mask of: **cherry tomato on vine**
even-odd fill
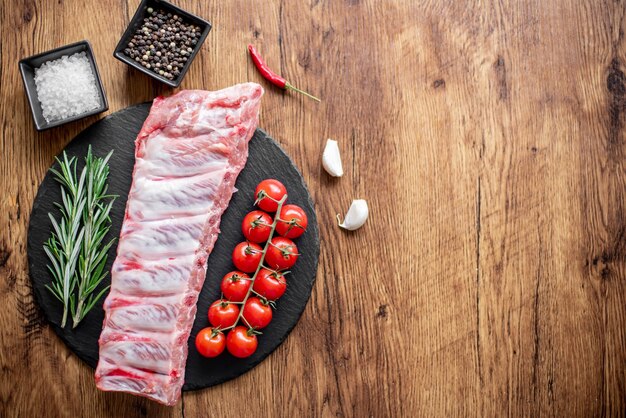
[[[246,302],[243,308],[243,316],[248,324],[255,329],[261,329],[267,326],[271,322],[273,314],[272,315],[272,310],[268,303],[256,297],[250,297]]]
[[[250,277],[245,273],[238,271],[233,271],[226,274],[223,278],[221,284],[221,291],[226,299],[232,302],[242,302],[247,294],[251,284]]]
[[[245,358],[250,356],[256,351],[258,344],[257,338],[252,329],[249,329],[243,326],[237,326],[228,333],[226,340],[226,346],[228,350],[234,357],[241,358]]]
[[[287,193],[285,186],[277,180],[273,179],[267,179],[260,182],[255,191],[256,204],[262,209],[268,212],[276,212],[278,205],[278,203]]]
[[[247,214],[244,218],[242,224],[242,232],[247,240],[256,243],[263,243],[267,241],[269,237],[273,220],[268,214],[262,211],[256,210]]]
[[[196,335],[195,343],[197,351],[203,356],[209,358],[215,357],[222,353],[226,346],[226,338],[223,333],[215,329],[209,328],[204,328]]]
[[[235,304],[230,303],[225,300],[217,300],[209,307],[208,314],[208,319],[212,326],[222,328],[226,328],[235,324],[239,314],[239,307]]]
[[[233,263],[237,269],[247,273],[255,272],[261,260],[263,250],[257,243],[243,242],[235,247],[232,255]]]
[[[257,275],[253,286],[253,290],[269,300],[275,300],[281,297],[286,290],[287,284],[284,276],[281,272],[276,272],[266,269],[261,269]]]
[[[290,239],[282,237],[276,237],[271,240],[271,242],[266,253],[265,260],[269,266],[277,270],[287,269],[293,266],[299,256],[297,246]]]
[[[276,226],[276,230],[281,236],[292,239],[299,237],[304,233],[308,225],[308,219],[303,209],[296,205],[289,204],[282,207],[279,216],[279,220]]]

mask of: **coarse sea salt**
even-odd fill
[[[94,110],[100,106],[100,97],[95,76],[91,67],[90,61],[85,52],[81,52],[44,63],[40,68],[35,69],[35,80],[37,95],[42,107],[42,113],[47,122],[62,120]]]

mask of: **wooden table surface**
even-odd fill
[[[139,1],[48,1],[0,1],[1,28],[0,247],[0,403],[2,416],[132,417],[277,416],[618,416],[626,412],[626,36],[625,1],[507,0],[481,2],[408,0],[208,1],[177,0],[177,4],[212,21],[214,27],[180,88],[216,89],[250,80],[266,86],[259,125],[276,138],[299,166],[314,196],[323,239],[317,281],[302,319],[284,344],[259,366],[238,379],[210,389],[185,394],[178,406],[167,408],[134,396],[99,392],[94,386],[93,371],[71,353],[45,323],[33,297],[27,269],[25,240],[31,204],[47,168],[72,137],[104,114],[42,133],[35,132],[18,70],[18,59],[84,38],[92,42],[109,101],[109,113],[172,91],[112,58],[112,51]],[[295,84],[323,98],[322,104],[274,89],[262,80],[247,57],[246,44],[255,43],[270,63]],[[345,211],[354,197],[368,199],[371,215],[364,229],[346,234],[335,225],[335,214]],[[328,136],[339,141],[345,168],[345,177],[331,180],[321,169],[321,152]]]

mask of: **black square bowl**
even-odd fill
[[[186,73],[209,33],[211,29],[211,23],[176,6],[164,0],[142,0],[138,8],[114,51],[114,57],[133,67],[139,71],[172,87],[178,87],[181,83]],[[137,29],[141,27],[143,20],[147,15],[147,8],[162,9],[167,12],[181,16],[183,20],[191,24],[199,26],[201,30],[201,35],[180,72],[177,78],[170,80],[144,67],[133,59],[125,54],[124,51]]]
[[[41,131],[58,126],[106,111],[108,108],[108,103],[90,43],[86,40],[67,45],[23,59],[19,61],[19,67],[31,110],[32,116],[37,130]],[[34,78],[36,69],[46,62],[58,59],[65,55],[69,56],[81,52],[85,52],[90,62],[92,70],[94,74],[100,97],[100,106],[94,110],[57,121],[47,122],[43,115],[41,104],[38,98],[36,86]]]

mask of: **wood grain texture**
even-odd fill
[[[161,416],[165,417],[248,416],[253,410],[263,416],[621,416],[626,412],[626,5],[624,1],[439,1],[311,0],[307,2],[180,0],[177,4],[210,20],[214,27],[181,87],[215,89],[245,80],[262,82],[246,55],[245,45],[253,41],[271,64],[295,84],[323,98],[320,104],[266,87],[260,125],[278,140],[300,168],[316,200],[322,240],[320,266],[312,297],[298,326],[278,350],[251,372],[222,386],[187,394],[175,408],[165,408],[139,398],[96,391],[91,370],[68,351],[43,320],[33,300],[27,269],[25,237],[30,208],[38,186],[57,151],[97,117],[36,134],[18,73],[17,59],[86,37],[93,45],[112,111],[171,92],[112,58],[112,50],[139,1],[0,1],[1,28],[0,247],[0,416]],[[334,225],[334,215],[347,209],[352,198],[367,198],[372,213],[367,226],[353,233],[342,232]],[[329,178],[321,169],[320,156],[327,136],[339,140],[346,173],[341,180]]]

